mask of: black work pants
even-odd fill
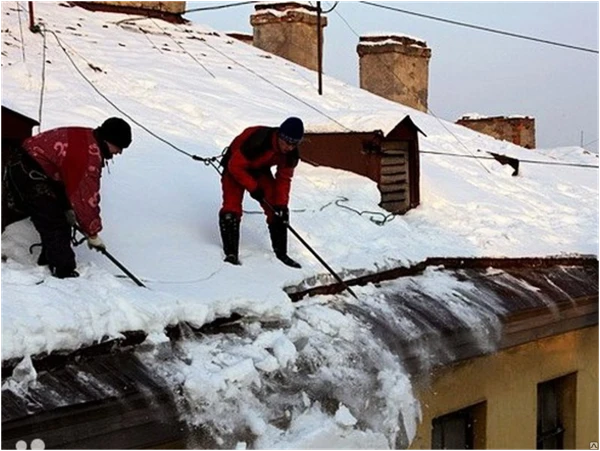
[[[76,267],[75,256],[70,244],[71,228],[66,219],[65,211],[70,208],[63,185],[47,177],[39,165],[23,149],[15,149],[11,153],[3,178],[3,213],[9,213],[2,215],[2,230],[12,222],[26,217],[30,217],[41,238],[42,246],[42,252],[52,271],[61,272],[73,271]]]

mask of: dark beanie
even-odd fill
[[[287,142],[291,144],[295,144],[301,141],[303,137],[304,133],[304,126],[302,120],[296,117],[287,118],[280,126],[278,133],[280,138]]]
[[[132,141],[132,133],[130,125],[127,122],[120,118],[112,117],[104,121],[104,122],[99,128],[100,137],[104,140],[123,149],[128,147]]]

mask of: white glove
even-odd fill
[[[88,247],[95,250],[100,251],[106,250],[106,246],[98,235],[93,235],[95,236],[89,236],[87,239]]]

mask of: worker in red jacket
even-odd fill
[[[289,196],[294,170],[300,160],[298,146],[304,135],[304,125],[298,117],[289,117],[278,127],[256,126],[248,128],[233,140],[224,157],[222,163],[224,169],[222,179],[223,202],[219,217],[220,230],[226,262],[239,266],[239,239],[243,197],[245,190],[261,204],[266,216],[273,249],[278,259],[288,266],[300,268],[299,264],[287,255],[287,225],[289,218]],[[271,171],[272,166],[276,167],[275,177]]]
[[[59,278],[77,277],[75,256],[70,244],[71,226],[76,224],[86,234],[89,247],[100,251],[106,248],[98,234],[103,229],[100,214],[100,181],[102,169],[106,161],[121,153],[132,141],[131,127],[123,119],[111,117],[96,129],[81,127],[63,127],[46,131],[25,140],[20,147],[12,151],[3,179],[3,190],[7,191],[5,207],[12,213],[7,221],[3,213],[2,230],[16,219],[30,217],[41,238],[42,250],[38,261],[40,265],[48,264],[52,274]]]

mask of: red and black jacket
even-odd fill
[[[29,138],[23,142],[22,147],[41,167],[49,178],[63,184],[68,199],[76,215],[79,224],[84,232],[88,235],[95,235],[103,228],[100,216],[100,183],[103,161],[100,145],[94,134],[94,130],[90,128],[78,127],[63,127],[50,130]]]
[[[299,151],[297,147],[291,151],[286,153],[279,152],[278,144],[277,127],[255,126],[246,129],[232,141],[223,159],[224,175],[228,175],[248,191],[253,192],[258,186],[257,177],[261,172],[270,171],[271,166],[276,166],[275,183],[275,194],[274,205],[288,205],[290,188],[295,168],[299,161]]]

